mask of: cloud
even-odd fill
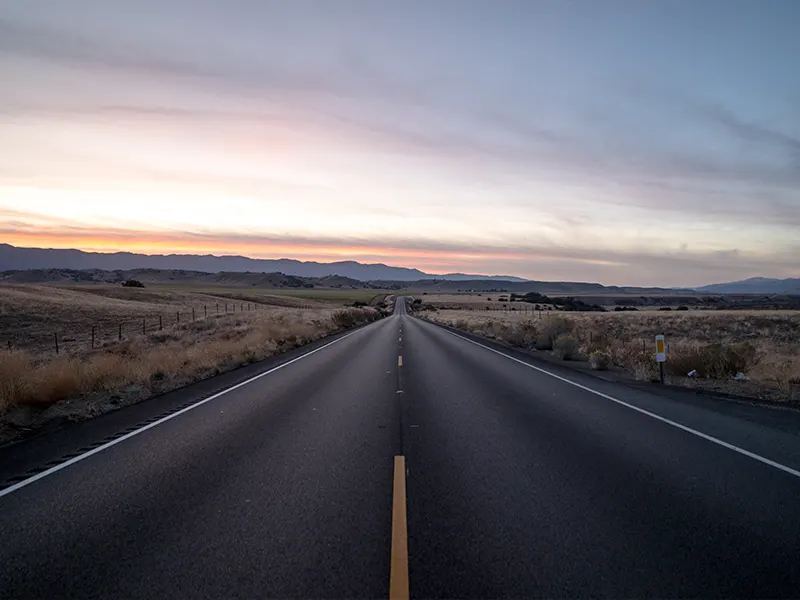
[[[775,130],[753,122],[749,122],[740,118],[731,111],[718,104],[706,103],[686,99],[683,103],[686,112],[696,118],[705,119],[722,127],[745,142],[768,145],[784,151],[793,156],[796,168],[800,169],[800,139],[784,132]]]
[[[451,198],[474,193],[487,207],[480,217],[486,222],[494,216],[490,210],[528,201],[518,190],[530,190],[530,212],[557,222],[565,238],[585,224],[608,222],[632,230],[642,221],[692,225],[736,224],[747,228],[764,227],[764,240],[788,239],[800,222],[800,141],[790,132],[742,117],[718,103],[701,102],[662,90],[638,90],[635,100],[656,116],[665,130],[678,118],[689,127],[708,128],[755,150],[736,154],[697,149],[690,140],[670,147],[656,130],[640,129],[616,106],[617,113],[600,111],[591,97],[573,99],[575,114],[593,115],[567,124],[549,119],[524,97],[488,101],[475,91],[483,82],[471,81],[461,90],[452,74],[422,65],[411,74],[395,72],[353,46],[343,45],[337,55],[317,65],[270,62],[255,55],[230,57],[214,47],[184,47],[169,52],[143,35],[138,42],[112,39],[113,31],[98,28],[86,37],[52,26],[46,27],[0,18],[0,54],[7,58],[30,57],[85,73],[87,79],[109,73],[127,78],[134,93],[127,105],[116,94],[91,96],[73,104],[59,99],[58,91],[11,108],[26,115],[96,119],[111,137],[122,131],[111,126],[121,123],[147,133],[154,148],[170,134],[211,146],[217,139],[190,134],[233,122],[253,129],[280,124],[326,142],[325,151],[344,162],[349,154],[356,157],[348,165],[369,180],[376,158],[399,169],[410,182],[420,173],[441,185],[438,192]],[[571,272],[575,277],[642,278],[719,278],[713,272],[785,273],[794,263],[784,255],[763,256],[750,247],[731,255],[691,251],[703,239],[689,236],[690,245],[674,253],[658,249],[588,250],[582,247],[564,248],[537,235],[538,245],[476,246],[461,236],[453,241],[417,239],[410,232],[380,241],[260,235],[249,237],[235,232],[158,234],[109,230],[87,231],[60,225],[60,232],[41,230],[39,239],[62,243],[123,244],[148,243],[179,248],[229,248],[252,254],[264,246],[327,256],[350,252],[358,256],[387,256],[420,264],[452,265],[449,270],[512,270],[532,277]],[[193,172],[183,164],[139,165],[133,156],[131,164],[116,164],[109,176],[181,184],[256,196],[267,190],[288,196],[306,185],[329,195],[332,203],[347,197],[348,190],[334,190],[309,182],[283,182],[253,173]],[[49,174],[39,160],[31,166],[38,180],[70,186],[69,173]],[[38,232],[19,230],[25,218],[0,217],[19,238],[32,240]],[[537,192],[537,184],[559,187],[572,204],[561,207],[562,197]],[[372,215],[413,209],[384,207],[377,188]],[[512,200],[504,196],[506,190],[488,185],[500,179],[517,193]],[[253,161],[264,160],[265,133],[252,144],[262,151]],[[145,80],[158,85],[144,93],[138,85]],[[98,154],[98,164],[121,160]],[[457,223],[463,214],[453,210],[452,222]],[[37,75],[46,80],[46,68]]]

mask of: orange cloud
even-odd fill
[[[201,235],[176,232],[156,232],[125,230],[108,230],[40,228],[25,230],[4,230],[0,228],[4,242],[18,246],[79,249],[85,251],[108,252],[136,252],[148,254],[188,253],[195,254],[236,254],[259,258],[295,258],[320,261],[356,260],[363,262],[389,261],[393,263],[428,268],[436,267],[458,269],[466,267],[474,260],[501,260],[510,261],[530,259],[530,255],[504,251],[402,247],[365,243],[339,243],[328,241],[298,241],[262,238],[238,238],[232,235]]]

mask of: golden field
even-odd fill
[[[196,381],[313,341],[342,329],[375,320],[382,315],[377,308],[349,308],[342,305],[348,299],[342,293],[327,301],[263,293],[251,290],[124,288],[117,286],[79,286],[16,285],[0,287],[0,407],[0,421],[8,428],[25,428],[47,411],[63,414],[51,406],[70,400],[69,417],[80,418],[102,412],[114,405],[125,404]],[[55,352],[54,331],[59,335],[59,354]],[[91,330],[95,328],[95,348],[91,348]],[[121,340],[118,324],[124,323]]]

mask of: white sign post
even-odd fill
[[[656,360],[659,365],[660,375],[660,381],[663,385],[665,381],[664,367],[664,363],[666,362],[666,352],[665,335],[657,335],[655,339],[656,341]]]

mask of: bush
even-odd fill
[[[331,318],[335,326],[341,329],[348,328],[367,323],[372,322],[380,318],[380,312],[370,308],[350,308],[337,311],[333,314]]]
[[[579,351],[579,344],[576,339],[565,334],[562,334],[556,338],[553,344],[553,351],[556,356],[562,360],[573,360],[577,358]]]
[[[600,371],[608,370],[611,361],[610,356],[606,353],[599,350],[594,350],[591,354],[589,358],[591,368],[594,370],[602,370]]]
[[[689,311],[689,307],[687,306],[681,305],[676,308],[677,311]]]
[[[141,282],[137,280],[131,279],[129,280],[123,281],[121,285],[124,287],[133,288],[145,288],[145,285]]]
[[[568,334],[572,331],[573,327],[571,322],[561,317],[554,316],[544,319],[541,326],[537,340],[536,347],[541,350],[553,350],[554,343],[559,336]]]
[[[756,365],[756,349],[752,344],[743,343],[741,344],[711,344],[686,347],[674,350],[668,357],[665,367],[671,374],[685,376],[690,370],[696,370],[700,377],[709,378],[724,378],[733,376],[740,372],[745,373]]]
[[[504,336],[504,340],[510,344],[518,347],[529,348],[535,345],[537,334],[537,329],[534,321],[522,321],[509,329]]]

